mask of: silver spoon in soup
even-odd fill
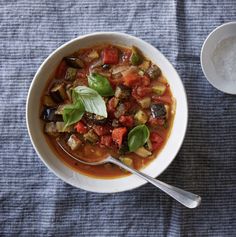
[[[57,142],[61,149],[70,157],[75,160],[84,164],[91,165],[99,165],[103,164],[110,163],[114,164],[124,169],[133,174],[134,174],[152,184],[173,198],[185,206],[189,208],[195,208],[200,205],[201,201],[201,197],[200,196],[184,190],[165,183],[149,176],[125,164],[118,159],[115,158],[111,156],[105,157],[101,157],[99,160],[96,156],[96,159],[92,160],[85,157],[77,157],[69,152],[66,147],[66,145],[64,141],[58,138],[57,137]]]

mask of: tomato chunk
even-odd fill
[[[152,145],[152,150],[156,150],[156,149],[160,148],[160,147],[162,144],[164,140],[159,134],[155,132],[151,132],[150,137],[150,138]]]
[[[141,79],[139,75],[135,72],[131,72],[131,73],[126,74],[128,75],[123,76],[123,84],[126,86],[131,87],[138,83],[140,83],[140,79]]]
[[[123,139],[127,132],[127,128],[125,127],[118,127],[120,128],[115,128],[112,132],[112,138],[115,143],[118,144],[119,147],[121,147],[123,140]]]
[[[103,145],[108,146],[106,147],[111,147],[113,140],[112,141],[112,136],[110,135],[103,135],[105,136],[101,136],[100,144]]]
[[[151,116],[148,122],[148,124],[152,127],[154,127],[158,125],[161,126],[163,126],[165,122],[165,120],[160,118],[153,118]]]
[[[56,71],[56,73],[55,77],[58,78],[64,78],[66,73],[67,68],[67,64],[66,64],[65,60],[62,60],[58,67]]]
[[[122,115],[119,119],[119,122],[124,126],[128,127],[132,127],[134,123],[134,120],[132,116],[126,116]]]
[[[117,64],[119,61],[119,54],[118,49],[113,47],[108,47],[110,48],[105,48],[103,51],[103,63],[106,64]]]
[[[110,128],[108,127],[97,125],[96,124],[93,128],[94,132],[99,136],[101,136],[105,135],[110,134]]]
[[[172,104],[172,100],[171,96],[167,95],[162,96],[158,96],[154,95],[155,96],[152,96],[153,101],[156,102],[170,104]]]
[[[82,122],[78,122],[74,127],[78,133],[83,134],[85,134],[88,130],[86,125]]]

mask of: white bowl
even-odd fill
[[[42,124],[39,119],[40,97],[44,89],[49,77],[53,72],[63,57],[72,53],[81,48],[87,47],[106,42],[113,44],[128,46],[134,45],[141,49],[144,54],[160,67],[163,73],[168,79],[172,92],[177,102],[176,111],[171,134],[165,146],[154,161],[141,171],[153,177],[157,177],[168,167],[175,157],[181,146],[186,132],[188,116],[187,101],[185,90],[181,80],[173,66],[170,63],[158,50],[146,42],[133,36],[127,34],[114,32],[99,32],[78,37],[66,43],[54,51],[43,63],[38,70],[31,84],[28,94],[26,109],[26,115],[28,131],[33,145],[38,155],[46,166],[57,176],[67,183],[82,189],[95,192],[108,193],[119,192],[136,188],[147,182],[133,175],[126,177],[111,179],[102,179],[90,177],[74,171],[65,165],[54,153],[47,144],[43,133]]]
[[[223,92],[231,94],[236,94],[236,80],[230,80],[225,76],[223,76],[216,71],[220,70],[214,64],[214,53],[219,43],[230,38],[231,37],[236,37],[236,22],[230,22],[222,25],[218,27],[210,33],[203,44],[201,51],[201,66],[205,76],[211,85]]]

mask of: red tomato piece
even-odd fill
[[[93,129],[95,133],[99,136],[101,136],[105,135],[110,134],[110,128],[105,126],[104,126],[97,125],[93,126]]]
[[[129,73],[123,77],[123,84],[126,86],[130,87],[134,86],[134,85],[139,83],[140,81],[140,77],[136,72],[133,72]]]
[[[67,68],[67,64],[66,64],[65,60],[62,60],[58,67],[56,71],[56,73],[55,77],[58,78],[64,78],[66,73]]]
[[[103,63],[106,64],[117,64],[119,61],[119,54],[118,49],[113,47],[108,47],[110,48],[105,48],[103,51]]]
[[[119,122],[124,126],[128,127],[132,127],[134,123],[134,120],[132,116],[126,116],[122,115],[119,119]]]
[[[118,127],[120,128],[115,128],[112,132],[112,138],[115,143],[118,144],[119,148],[122,145],[123,139],[127,132],[127,128],[125,127]]]
[[[113,97],[108,101],[107,105],[107,109],[109,113],[114,113],[117,106],[118,101],[117,98]]]
[[[142,85],[147,86],[151,85],[150,84],[150,78],[146,76],[143,76],[141,81]]]
[[[151,116],[148,122],[151,127],[154,127],[160,125],[158,126],[163,126],[165,122],[165,120],[163,119],[157,118],[153,118]]]
[[[155,150],[161,146],[164,140],[159,134],[155,132],[151,132],[150,134],[150,138],[152,145],[152,149]]]
[[[78,122],[74,127],[77,131],[77,132],[81,134],[85,134],[88,130],[86,125],[82,122]]]
[[[138,86],[136,89],[136,91],[137,95],[141,97],[141,98],[144,97],[152,92],[152,89],[150,87],[144,86],[146,87]]]
[[[106,147],[111,147],[112,145],[113,139],[112,141],[112,136],[110,135],[103,135],[105,136],[101,136],[100,144],[103,145],[108,146]]]
[[[154,102],[164,103],[168,104],[172,104],[172,100],[171,96],[167,95],[159,96],[153,95],[152,98]]]

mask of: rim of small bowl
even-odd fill
[[[220,25],[211,31],[208,35],[204,41],[202,45],[200,56],[201,67],[204,75],[207,80],[212,86],[218,90],[223,92],[227,94],[235,95],[236,93],[236,92],[230,92],[226,90],[223,87],[223,89],[215,84],[214,82],[215,81],[210,79],[211,76],[209,74],[208,77],[205,68],[205,64],[203,62],[203,54],[206,47],[207,42],[213,37],[215,33],[223,28],[228,26],[231,25],[235,25],[236,27],[236,21],[232,21],[230,22],[224,23]],[[236,37],[236,34],[235,35]]]
[[[89,187],[82,187],[78,184],[76,184],[67,179],[61,174],[56,171],[45,159],[42,155],[34,141],[34,138],[32,137],[31,130],[32,129],[29,123],[29,101],[32,93],[32,89],[42,69],[48,62],[51,57],[59,51],[64,48],[76,41],[78,41],[87,37],[97,36],[102,35],[115,35],[128,38],[131,40],[139,41],[143,44],[145,44],[152,48],[154,52],[156,51],[161,55],[168,65],[168,67],[171,67],[178,79],[182,90],[184,99],[183,103],[185,108],[184,109],[186,113],[184,120],[182,137],[180,138],[178,146],[175,151],[172,155],[172,159],[169,159],[164,168],[158,173],[154,175],[149,175],[155,178],[163,173],[169,166],[173,161],[181,148],[186,134],[188,123],[188,104],[186,92],[185,88],[181,79],[179,75],[174,67],[164,55],[156,48],[147,42],[139,38],[125,33],[117,32],[96,32],[77,37],[63,44],[57,48],[51,53],[49,55],[43,62],[38,69],[30,85],[27,96],[26,107],[26,123],[28,132],[32,145],[40,159],[49,170],[66,183],[67,183],[77,188],[83,189],[83,190],[92,192],[101,193],[114,193],[126,191],[135,189],[147,183],[148,182],[144,180],[140,180],[139,184],[134,185],[129,188],[124,189],[120,188],[121,189],[103,190],[99,190]],[[96,180],[114,180],[112,179],[100,179],[95,177],[91,177],[79,172],[82,176]],[[126,178],[131,176],[123,177],[121,178]],[[165,145],[162,150],[164,150],[166,145]],[[149,166],[153,163],[151,162],[148,166]],[[62,165],[66,166],[63,162]]]

